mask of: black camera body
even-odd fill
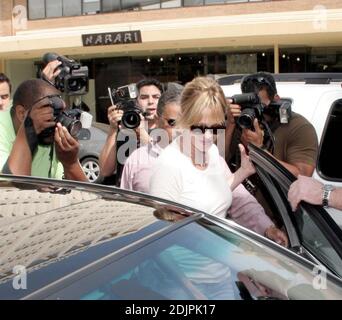
[[[237,94],[231,97],[232,103],[237,104],[241,106],[241,113],[237,120],[237,123],[241,128],[254,130],[253,122],[256,117],[260,123],[263,119],[264,106],[261,102],[258,94],[254,93],[245,93],[243,94]]]
[[[54,120],[56,124],[60,122],[62,126],[66,127],[71,136],[77,137],[80,132],[82,128],[82,124],[80,120],[82,110],[78,109],[64,110],[64,106],[63,102],[59,96],[52,96],[48,98],[50,99],[49,104],[53,108],[53,112]],[[54,135],[55,127],[45,128],[38,136],[39,144],[46,144],[45,139]]]
[[[121,110],[123,110],[123,115],[121,119],[121,123],[125,128],[132,129],[139,127],[141,120],[141,114],[143,114],[141,108],[137,107],[136,99],[138,95],[138,91],[134,83],[129,85],[123,86],[113,90],[112,95],[114,104]]]
[[[60,91],[65,93],[70,96],[75,95],[83,95],[87,93],[89,89],[89,76],[88,67],[84,66],[74,60],[58,54],[49,52],[43,55],[43,61],[44,65],[45,65],[52,61],[57,60],[61,61],[63,63],[58,67],[61,71],[57,77],[55,78],[55,82],[54,86]]]
[[[280,101],[275,102],[271,102],[267,107],[262,103],[257,93],[246,93],[242,94],[238,94],[231,97],[232,103],[237,104],[241,106],[241,114],[237,120],[238,125],[242,128],[254,130],[253,122],[256,117],[260,124],[264,119],[264,115],[270,116],[270,119],[279,121],[281,124],[285,124],[289,122],[291,117],[291,101],[284,99],[280,99]]]

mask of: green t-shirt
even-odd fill
[[[31,169],[31,175],[39,177],[49,177],[59,179],[62,179],[63,175],[63,168],[62,164],[58,161],[56,157],[55,150],[53,152],[52,161],[50,158],[51,146],[39,146],[33,158]],[[10,112],[11,107],[6,110],[0,112],[0,169],[1,171],[8,158],[12,149],[16,136]],[[51,172],[50,176],[49,176],[50,166],[51,168]]]

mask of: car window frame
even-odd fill
[[[320,164],[320,160],[324,142],[325,142],[326,135],[330,124],[330,120],[334,110],[335,106],[338,104],[342,105],[342,99],[340,98],[335,100],[334,100],[329,109],[329,111],[325,120],[324,127],[322,132],[318,149],[317,163],[316,168],[317,173],[319,177],[327,181],[336,182],[342,182],[342,178],[334,177],[327,176],[323,171],[322,173],[322,168]]]
[[[264,182],[269,191],[274,193],[273,184],[274,186],[274,181],[269,181],[268,175],[272,175],[272,178],[279,184],[278,188],[284,188],[287,192],[292,182],[296,180],[296,177],[267,152],[251,144],[248,146],[250,151],[249,154],[251,160],[255,166],[257,171],[261,175],[260,177],[262,180],[266,178],[266,183]],[[301,202],[298,207],[298,211],[302,209],[307,212],[310,211],[310,216],[316,225],[327,239],[342,261],[342,231],[333,219],[322,206],[313,205],[303,202]],[[297,233],[297,239],[299,240],[300,246],[307,250],[305,245],[300,241],[301,237],[298,233],[300,229],[295,220],[288,216],[289,219],[283,220],[287,230],[291,228]],[[290,207],[289,202],[285,203],[284,199],[282,199],[284,207]],[[309,249],[308,251],[312,253]]]

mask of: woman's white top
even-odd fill
[[[205,170],[198,169],[194,166],[190,157],[181,152],[180,147],[180,136],[167,146],[163,151],[157,160],[153,171],[150,183],[150,194],[194,208],[198,210],[225,218],[227,214],[227,210],[230,206],[232,201],[232,193],[228,182],[228,178],[231,174],[224,160],[219,154],[218,147],[214,144],[208,149],[209,159],[209,163]]]

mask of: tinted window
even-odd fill
[[[342,261],[341,259],[326,237],[318,227],[316,223],[313,220],[311,214],[302,208],[294,214],[297,221],[299,228],[299,232],[303,245],[307,249],[332,270],[340,276],[342,276]]]
[[[325,130],[322,137],[318,162],[318,171],[321,176],[329,180],[342,181],[342,153],[338,151],[339,143],[338,145],[338,140],[342,135],[342,100],[338,100],[332,107],[332,108],[325,127]]]
[[[342,276],[342,260],[335,248],[333,240],[329,240],[327,233],[334,232],[334,229],[326,228],[328,223],[324,222],[321,216],[322,212],[315,213],[313,206],[308,206],[309,209],[313,209],[310,212],[301,206],[296,212],[292,212],[287,199],[288,188],[280,185],[277,180],[269,174],[262,171],[262,175],[267,188],[272,189],[271,193],[267,193],[268,204],[272,204],[272,213],[276,215],[272,218],[277,220],[281,219],[287,227],[288,234],[296,233],[298,236],[301,244],[319,260],[334,272],[340,276]],[[290,218],[286,222],[283,218],[287,216]],[[276,194],[279,194],[279,200],[274,203],[274,200],[278,199]],[[327,229],[326,234],[322,231]],[[325,213],[325,214],[329,220],[328,214]],[[292,247],[295,244],[291,243]]]
[[[200,223],[191,223],[139,249],[133,249],[122,258],[99,269],[87,275],[63,290],[49,297],[54,299],[58,298],[69,299],[96,299],[100,300],[115,299],[239,299],[250,299],[254,298],[265,299],[301,299],[326,298],[327,290],[314,290],[312,284],[313,278],[309,271],[293,260],[289,260],[284,256],[270,249],[257,245],[242,237],[201,220]],[[334,288],[333,284],[329,283],[328,288]]]

